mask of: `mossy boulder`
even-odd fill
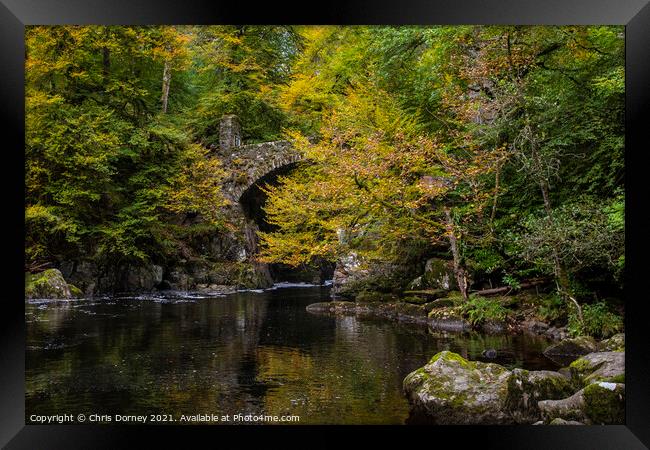
[[[413,415],[426,417],[432,422],[438,424],[530,424],[543,419],[547,423],[556,418],[579,421],[589,420],[585,408],[586,402],[582,394],[578,397],[569,397],[575,390],[569,378],[557,372],[549,371],[531,371],[520,369],[509,370],[497,364],[466,360],[456,353],[444,351],[437,354],[423,367],[409,374],[404,380],[403,385],[405,394],[411,405]],[[547,415],[543,414],[540,404],[547,406]]]
[[[621,383],[597,382],[588,385],[584,388],[583,393],[585,408],[585,413],[592,423],[601,425],[614,424],[623,424],[625,421],[625,385]]]
[[[521,369],[514,369],[508,380],[508,393],[506,403],[506,408],[509,413],[517,423],[532,423],[540,418],[541,414],[538,405],[539,400],[556,399],[562,399],[571,395],[574,391],[570,379],[557,372],[549,371],[529,371]]]
[[[601,381],[619,383],[624,383],[625,377],[625,352],[595,352],[584,356],[576,360],[569,365],[569,369],[572,379],[577,387],[582,387],[592,383]]]
[[[319,302],[317,303],[310,304],[306,307],[306,311],[312,313],[327,313],[331,312],[332,308],[331,302]]]
[[[504,424],[513,423],[513,418],[506,412],[505,405],[507,397],[507,382],[510,372],[505,368],[497,364],[467,361],[458,354],[448,351],[444,351],[437,354],[423,367],[409,374],[404,380],[403,385],[404,391],[413,408],[429,417],[435,424]]]
[[[625,409],[625,385],[621,383],[597,382],[588,385],[571,396],[561,400],[545,400],[537,403],[545,423],[551,423],[559,418],[567,421],[575,421],[587,424],[595,424],[604,425],[624,423]]]
[[[583,355],[597,351],[598,346],[594,338],[587,336],[582,336],[574,338],[562,340],[547,347],[543,352],[545,356],[554,361],[561,363],[567,363],[571,360]]]
[[[69,286],[61,273],[58,269],[49,269],[36,274],[25,274],[25,298],[30,299],[38,298],[57,299],[68,299],[73,297]]]
[[[609,351],[624,352],[625,350],[625,333],[619,333],[603,341],[599,345],[599,350],[605,352]]]

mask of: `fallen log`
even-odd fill
[[[551,281],[547,279],[541,279],[539,280],[532,280],[521,284],[519,288],[514,288],[510,286],[506,286],[497,288],[494,288],[470,292],[473,294],[484,296],[494,295],[504,293],[509,293],[513,291],[517,291],[522,289],[526,289],[540,285],[546,284]]]
[[[36,273],[53,267],[53,264],[50,262],[42,262],[38,263],[34,263],[25,265],[25,272]]]

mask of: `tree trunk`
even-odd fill
[[[490,229],[493,233],[494,231],[493,225],[496,214],[498,200],[500,185],[500,176],[501,166],[502,165],[498,164],[496,169],[495,180],[495,184],[493,202],[492,209],[490,217]]]
[[[110,70],[110,49],[106,46],[102,46],[102,71],[103,81],[105,85],[108,81],[108,77]],[[108,43],[110,36],[110,32],[107,27],[105,30],[105,38]]]
[[[107,47],[103,47],[102,52],[102,73],[105,83],[107,79],[110,69],[110,51]]]
[[[554,272],[556,280],[556,286],[561,297],[566,301],[571,301],[576,307],[580,322],[583,322],[583,317],[581,308],[578,302],[571,295],[570,284],[568,275],[559,257],[559,252],[557,247],[554,243],[552,250],[554,265]],[[548,187],[547,183],[540,181],[540,187],[544,201],[544,205],[547,216],[547,220],[552,221],[552,211],[551,207]]]
[[[459,253],[457,239],[454,233],[454,225],[450,210],[449,208],[445,208],[446,228],[447,233],[453,258],[453,268],[455,277],[461,293],[464,299],[468,300],[467,285],[467,278],[466,273],[461,264],[460,254]]]
[[[170,65],[168,60],[166,60],[164,66],[163,72],[162,87],[162,95],[161,99],[162,105],[162,112],[165,113],[167,112],[169,91],[170,87],[171,75]]]

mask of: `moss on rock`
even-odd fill
[[[570,395],[574,392],[570,379],[557,372],[549,371],[530,371],[519,369],[514,369],[508,380],[508,396],[506,400],[506,407],[508,411],[518,423],[532,423],[539,419],[541,415],[538,405],[539,400],[555,400],[564,398]]]
[[[75,298],[82,298],[84,295],[83,291],[76,286],[72,284],[68,284],[68,286],[70,290],[71,296]]]
[[[422,305],[432,301],[424,297],[412,296],[407,296],[402,299],[403,302],[411,304]]]
[[[25,274],[25,298],[30,299],[37,298],[60,299],[66,299],[73,298],[69,286],[58,269],[49,269],[36,274]]]
[[[369,303],[374,302],[387,302],[395,300],[395,296],[389,293],[382,292],[376,291],[361,291],[356,295],[355,300],[362,303],[367,302]]]
[[[514,423],[503,407],[507,396],[507,379],[510,373],[507,369],[497,364],[469,361],[457,354],[449,351],[443,351],[433,356],[427,365],[409,374],[404,381],[404,390],[412,405],[418,410],[429,416],[437,424],[501,424]]]
[[[625,421],[625,385],[620,383],[598,382],[590,384],[584,388],[583,394],[584,398],[584,407],[586,416],[595,424],[605,425],[612,424],[623,424]]]
[[[608,351],[625,352],[625,333],[619,333],[601,342],[599,346],[600,351]]]
[[[600,381],[611,382],[620,382],[624,380],[625,374],[625,352],[595,352],[584,356],[576,360],[569,365],[569,370],[574,383],[579,387],[583,387],[589,384]]]

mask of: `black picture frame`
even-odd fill
[[[502,448],[639,449],[650,446],[650,380],[647,319],[644,313],[643,275],[648,247],[648,225],[643,206],[650,188],[643,176],[648,167],[643,164],[650,102],[650,6],[647,0],[457,0],[450,2],[443,0],[401,0],[325,2],[321,5],[293,5],[271,2],[260,4],[227,1],[117,0],[0,0],[0,112],[5,130],[2,141],[3,214],[6,218],[5,247],[6,276],[12,289],[3,300],[0,315],[2,339],[0,354],[0,445],[7,448],[128,448],[144,435],[148,447],[161,443],[166,446],[198,437],[215,446],[221,445],[225,436],[242,440],[252,437],[268,439],[264,445],[270,445],[272,437],[282,438],[282,444],[319,445],[340,445],[340,432],[366,440],[365,444],[380,443],[389,432],[408,445],[413,445],[413,436],[433,445],[468,444]],[[129,426],[101,425],[25,425],[25,323],[22,281],[24,196],[24,33],[25,25],[50,24],[204,24],[209,23],[378,24],[611,24],[626,25],[626,255],[627,265],[625,282],[626,312],[626,425],[571,427],[544,426],[418,427],[326,427],[295,426],[287,433],[286,427]]]

